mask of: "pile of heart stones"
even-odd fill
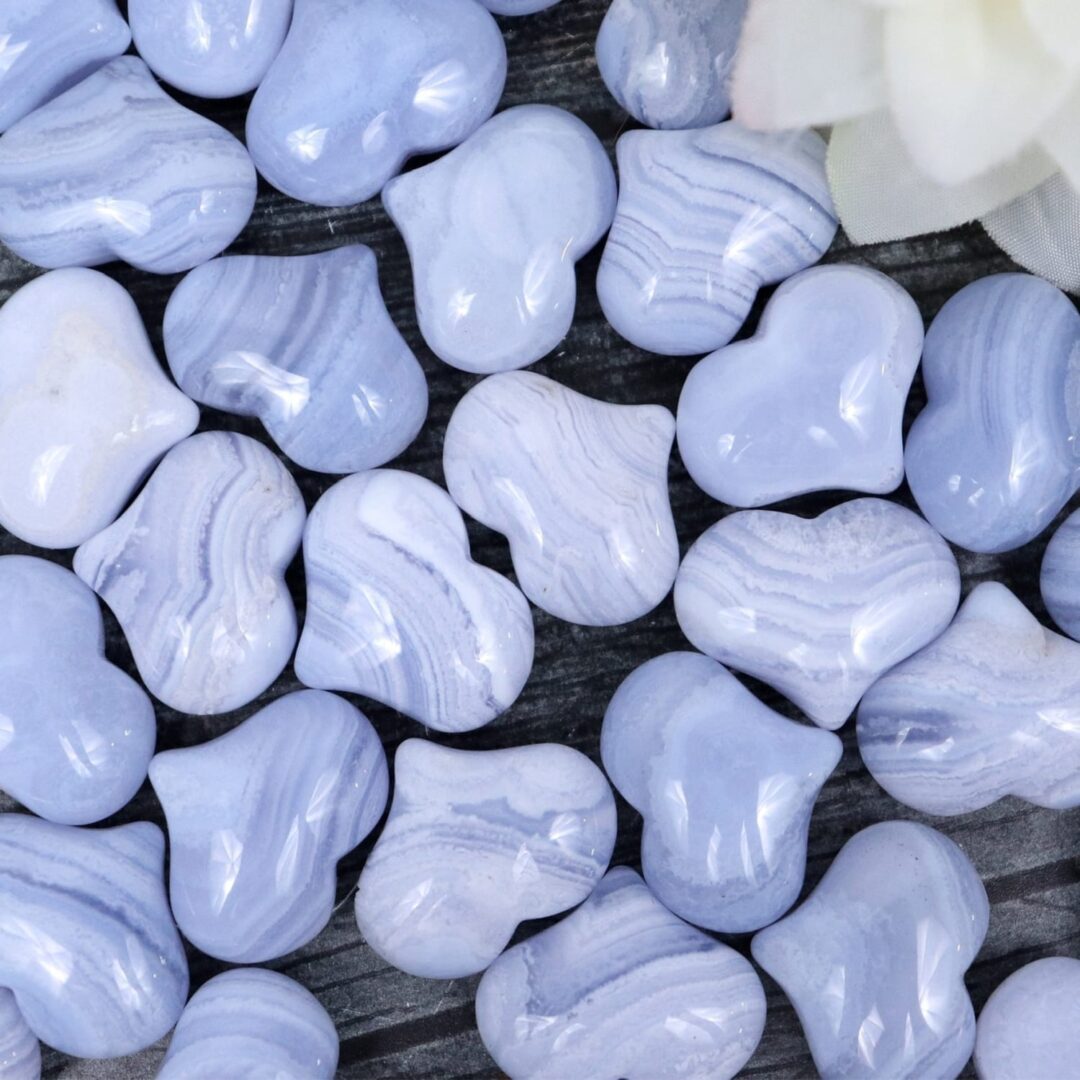
[[[1051,528],[1080,489],[1080,315],[1064,293],[1028,274],[987,276],[949,298],[928,329],[904,288],[874,269],[822,260],[837,230],[818,133],[755,133],[728,119],[727,77],[746,3],[736,0],[613,0],[595,46],[599,70],[615,98],[641,125],[617,139],[617,166],[583,120],[550,104],[498,108],[508,70],[503,30],[555,0],[222,0],[129,0],[125,19],[111,0],[5,0],[0,27],[0,242],[42,270],[0,307],[0,525],[42,553],[0,556],[0,786],[26,809],[0,814],[0,1077],[39,1077],[40,1043],[85,1059],[135,1054],[171,1033],[161,1077],[332,1077],[339,1038],[325,1008],[299,982],[262,967],[320,935],[334,911],[338,861],[373,836],[354,895],[358,934],[389,965],[431,981],[479,975],[475,1016],[484,1047],[512,1079],[731,1078],[751,1059],[766,1024],[761,968],[791,1000],[823,1077],[955,1078],[972,1057],[986,1080],[1080,1076],[1080,959],[1048,956],[1007,978],[977,1020],[963,980],[988,931],[988,894],[966,853],[937,829],[897,816],[854,834],[801,905],[812,808],[843,753],[837,731],[853,716],[864,765],[894,800],[925,815],[966,815],[1011,795],[1057,811],[1080,805],[1080,510],[1063,520],[1046,549],[1040,586],[1056,633],[999,582],[963,591],[955,552],[1012,552]],[[306,256],[219,255],[246,227],[260,175],[280,191],[321,208],[379,199],[408,247],[422,340],[444,364],[480,376],[454,405],[442,444],[445,486],[388,464],[418,438],[428,411],[428,379],[382,302],[374,251],[354,242]],[[469,750],[467,736],[510,709],[529,679],[557,679],[534,660],[534,608],[577,627],[612,627],[643,619],[670,595],[689,648],[652,657],[619,684],[602,721],[599,765],[566,744]],[[576,261],[603,242],[595,291],[606,320],[629,344],[664,357],[694,357],[677,409],[597,400],[527,368],[560,347],[575,317]],[[244,708],[291,665],[305,689],[279,695],[221,736],[156,753],[155,702],[195,719]],[[130,293],[92,266],[112,261],[179,278],[163,316],[164,372]],[[681,559],[667,478],[674,440],[692,481],[723,506]],[[245,143],[172,98],[161,82],[187,94],[220,99],[252,92]],[[433,736],[403,741],[392,763],[354,696],[393,708]],[[618,830],[615,791],[643,818],[640,869],[609,868]],[[464,514],[508,539],[514,579],[473,561]],[[89,829],[126,806],[148,777],[167,820]],[[139,680],[106,659],[102,601],[122,628]],[[814,519],[763,507],[813,492],[849,492]],[[191,995],[184,935],[192,947],[231,966]],[[301,550],[306,604],[302,633],[285,573]],[[308,513],[294,471],[334,476]],[[905,435],[904,408],[919,365],[928,400]],[[238,433],[223,413],[261,420],[265,439]],[[743,328],[762,288],[775,285],[752,337]],[[921,514],[882,497],[906,481]],[[509,948],[520,922],[560,918]],[[796,720],[761,701],[759,685],[782,694]],[[751,935],[749,960],[722,935]]]

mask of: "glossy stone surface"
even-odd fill
[[[547,105],[525,105],[505,110],[485,124],[455,151],[388,184],[382,196],[385,208],[405,239],[412,265],[418,324],[428,346],[445,362],[468,372],[489,373],[524,367],[551,352],[565,336],[573,321],[576,299],[575,262],[595,246],[611,224],[616,198],[615,175],[602,143],[584,123],[567,111]]]
[[[989,908],[986,893],[973,865],[957,845],[937,831],[913,822],[890,821],[869,826],[847,842],[812,895],[791,915],[758,933],[751,942],[754,959],[778,982],[794,1005],[821,1078],[880,1078],[886,1080],[921,1080],[957,1077],[970,1056],[975,1040],[975,1015],[964,984],[964,974],[978,952],[987,931]]]
[[[154,354],[135,303],[123,287],[97,271],[75,268],[44,274],[16,291],[0,309],[0,458],[0,524],[20,538],[43,548],[72,548],[111,523],[155,462],[172,446],[196,429],[199,409],[169,382]]]
[[[520,16],[534,13],[554,6],[560,0],[480,0],[484,7],[496,14],[507,16]]]
[[[746,933],[775,921],[795,903],[803,883],[810,816],[819,791],[841,758],[842,744],[834,734],[788,720],[764,705],[716,661],[697,653],[675,652],[656,657],[636,669],[620,684],[604,716],[600,750],[605,770],[620,793],[644,818],[641,857],[644,876],[654,894],[677,915],[697,925],[725,933]]]
[[[288,37],[254,97],[247,119],[247,144],[260,172],[277,188],[299,200],[324,206],[342,206],[361,202],[376,195],[411,155],[446,150],[463,140],[491,115],[501,96],[506,75],[506,52],[500,30],[490,14],[474,0],[298,0]]]
[[[674,596],[677,619],[688,639],[701,651],[776,688],[822,727],[836,729],[844,723],[866,690],[888,670],[931,641],[949,624],[960,598],[960,575],[951,550],[921,518],[897,504],[869,498],[852,500],[809,520],[777,511],[745,511],[729,515],[707,530],[688,551],[676,580]]]
[[[755,336],[723,348],[695,365],[685,381],[679,403],[677,425],[680,454],[694,482],[714,498],[737,507],[755,507],[813,491],[844,488],[881,495],[898,488],[904,473],[902,426],[905,401],[921,355],[923,328],[921,316],[909,293],[883,274],[857,266],[832,265],[808,269],[785,282],[769,300]]]
[[[985,581],[969,594],[952,624],[941,636],[881,678],[865,695],[858,713],[858,739],[863,760],[877,781],[897,800],[926,813],[949,815],[977,810],[1009,794],[1055,810],[1080,805],[1080,645],[1046,629],[1004,585]]]
[[[376,731],[358,709],[334,694],[311,690],[286,694],[225,734],[201,745],[158,753],[150,767],[150,779],[166,813],[170,845],[170,896],[173,913],[182,932],[201,952],[235,963],[263,962],[291,952],[314,938],[328,922],[334,905],[337,861],[367,837],[385,809],[388,787],[386,759]]]
[[[121,56],[11,127],[0,139],[0,241],[21,257],[42,267],[93,266],[119,258],[142,270],[164,274],[187,270],[219,253],[235,239],[249,219],[256,195],[256,174],[244,146],[221,127],[179,105],[164,93],[145,64],[135,56]]]
[[[41,1073],[41,1056],[39,1042],[24,1020],[11,991],[0,988],[0,1077],[4,1080],[39,1080]]]
[[[297,675],[307,686],[355,692],[382,702],[437,731],[467,731],[484,725],[513,704],[527,679],[533,660],[533,624],[527,601],[508,579],[472,561],[463,517],[444,490],[425,478],[399,470],[375,470],[343,479],[326,491],[313,508],[303,539],[308,609],[294,664]]]
[[[613,0],[601,25],[596,44],[596,59],[602,78],[617,102],[637,120],[651,128],[672,129],[699,128],[718,123],[730,112],[729,81],[748,0]]]
[[[108,603],[122,626],[140,674],[151,693],[176,710],[198,714],[226,712],[252,700],[272,683],[288,660],[296,640],[296,612],[282,576],[300,544],[305,517],[304,502],[292,477],[268,449],[244,435],[209,431],[191,436],[168,453],[133,503],[115,523],[83,544],[74,555],[74,571]]]
[[[477,991],[477,1021],[482,1040],[499,1066],[514,1080],[667,1080],[692,1077],[730,1080],[750,1058],[761,1036],[766,1014],[763,988],[751,965],[732,949],[682,922],[657,901],[636,873],[621,866],[607,873],[589,899],[567,918],[502,954],[484,974]]]
[[[1073,638],[1080,640],[1080,509],[1069,516],[1055,532],[1046,549],[1041,568],[1040,584],[1042,597],[1048,612],[1058,626]]]
[[[455,750],[416,738],[402,744],[395,755],[395,795],[388,820],[361,873],[356,896],[357,923],[366,942],[384,959],[412,975],[450,979],[481,972],[505,949],[520,921],[557,915],[587,898],[608,867],[616,835],[616,807],[611,790],[601,771],[579,751],[554,743],[488,751]]]
[[[159,78],[188,93],[209,98],[231,97],[255,90],[281,48],[290,24],[294,0],[128,0],[128,17],[137,51]]]
[[[303,468],[332,473],[355,472],[381,465],[400,454],[418,434],[427,412],[428,389],[421,367],[388,315],[379,288],[375,254],[363,245],[348,245],[328,252],[294,257],[226,256],[194,269],[176,288],[165,311],[164,346],[173,374],[184,391],[202,403],[242,415],[257,416],[283,452]]]
[[[667,473],[675,423],[669,411],[656,405],[625,406],[598,401],[533,372],[515,372],[492,376],[473,387],[457,404],[446,430],[443,463],[448,489],[458,505],[474,518],[508,537],[516,575],[524,593],[541,609],[573,623],[602,626],[626,623],[651,611],[668,593],[678,568],[678,545],[668,496]]]
[[[1076,358],[1080,348],[1080,315],[1069,298],[1049,283],[1026,274],[1000,274],[980,279],[962,289],[944,305],[927,332],[922,368],[929,403],[912,424],[906,450],[907,478],[913,494],[925,516],[948,540],[975,552],[1000,552],[1017,548],[1041,533],[1080,486],[1080,389]]]
[[[710,127],[686,131],[629,131],[619,138],[616,148],[619,177],[619,201],[597,277],[597,293],[605,316],[618,333],[637,346],[666,356],[708,353],[730,342],[744,322],[761,286],[776,283],[817,262],[831,244],[837,225],[825,171],[825,143],[812,131],[776,134],[752,132],[731,121]]]
[[[1058,1080],[1075,1075],[1080,1064],[1080,959],[1059,956],[1039,959],[1017,970],[1000,984],[986,1003],[979,1017],[975,1050],[975,1065],[980,1080]]]
[[[0,556],[0,786],[37,815],[65,824],[86,824],[106,818],[129,802],[144,781],[157,736],[152,702],[134,680],[104,659],[105,635],[97,598],[74,574],[60,566],[31,556]]]
[[[158,827],[145,821],[96,831],[54,824],[22,814],[7,813],[0,818],[0,985],[11,989],[27,1025],[49,1046],[77,1057],[113,1057],[132,1053],[157,1041],[173,1027],[181,1013],[188,990],[188,971],[183,947],[169,911],[162,878],[164,839]]]

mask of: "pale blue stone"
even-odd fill
[[[181,940],[170,915],[162,877],[165,838],[156,826],[143,821],[98,831],[54,824],[22,814],[0,814],[0,985],[11,989],[24,1020],[39,1039],[55,1049],[76,1057],[114,1057],[134,1053],[154,1043],[169,1031],[180,1016],[188,990],[188,968]]]
[[[3,17],[0,23],[0,132],[75,84],[127,49],[132,35],[112,0],[4,0]]]
[[[482,726],[510,707],[521,691],[532,667],[534,638],[531,613],[524,597],[508,579],[472,561],[464,520],[445,490],[423,477],[397,470],[375,470],[345,478],[326,491],[313,508],[303,539],[308,609],[294,664],[298,678],[309,687],[356,692],[383,703],[438,731],[466,731]]]
[[[1080,959],[1060,956],[1037,960],[1017,970],[1000,984],[986,1003],[979,1017],[974,1057],[979,1080],[1062,1080],[1076,1076],[1080,1065]]]
[[[935,528],[955,544],[976,552],[1003,552],[1019,547],[1042,532],[1080,486],[1080,317],[1071,299],[1052,285],[1030,275],[1013,273],[988,276],[965,287],[945,304],[927,331],[922,370],[929,403],[912,424],[906,450],[907,479],[920,508]]]
[[[297,638],[296,613],[283,574],[299,547],[305,519],[304,501],[291,475],[271,452],[251,438],[235,433],[206,432],[182,441],[167,454],[131,506],[115,523],[83,544],[75,553],[74,570],[111,608],[123,628],[141,677],[152,694],[176,710],[198,714],[226,712],[250,702],[271,684],[287,662]]]
[[[750,963],[732,949],[684,923],[659,903],[636,873],[623,866],[610,871],[583,905],[561,922],[507,951],[492,964],[479,983],[476,1005],[478,1028],[486,1049],[512,1080],[730,1080],[751,1057],[763,1033],[766,1007],[764,990]]]
[[[500,30],[491,15],[475,0],[298,0],[287,40],[256,93],[247,119],[247,144],[259,170],[276,188],[298,199],[324,207],[359,203],[377,194],[411,156],[455,147],[491,115],[501,96],[506,75],[506,50]]]
[[[182,90],[206,98],[225,98],[255,90],[281,48],[290,24],[294,0],[128,0],[128,17],[137,51],[159,78]]]
[[[388,820],[359,878],[355,916],[364,939],[384,960],[413,975],[448,979],[459,978],[481,972],[505,949],[520,921],[556,915],[584,901],[607,869],[616,836],[616,803],[603,773],[583,754],[565,745],[547,744],[488,751],[455,750],[416,738],[401,744],[394,758],[395,792]]]
[[[791,998],[822,1080],[954,1080],[969,1060],[975,1041],[975,1016],[963,979],[986,935],[990,909],[985,891],[973,864],[955,843],[935,830],[912,822],[891,821],[870,826],[848,840],[811,896],[792,914],[758,933],[751,942],[753,957]]]
[[[487,9],[496,14],[507,16],[518,16],[532,14],[554,6],[560,0],[479,0]]]
[[[760,287],[781,281],[821,260],[838,229],[825,170],[825,142],[814,132],[759,133],[730,121],[710,127],[685,131],[631,131],[621,136],[616,147],[620,185],[618,205],[598,273],[597,290],[603,312],[615,330],[635,345],[664,355],[689,355],[709,352],[729,343],[747,318]]]
[[[605,626],[625,623],[648,613],[667,596],[678,568],[678,544],[669,501],[667,475],[675,421],[668,410],[658,405],[617,405],[593,399],[533,372],[510,372],[486,378],[467,393],[455,407],[445,434],[443,466],[449,491],[458,505],[474,518],[508,537],[517,580],[532,603],[555,616],[577,624]]]
[[[820,789],[841,758],[842,744],[834,734],[790,721],[766,707],[717,662],[698,653],[676,652],[656,657],[635,670],[618,688],[606,711],[601,732],[601,753],[605,770],[620,793],[645,819],[640,853],[644,876],[655,895],[674,913],[699,926],[726,933],[744,933],[772,923],[793,905],[803,885],[811,813]]]
[[[14,995],[8,989],[0,989],[0,1079],[5,1080],[41,1080],[41,1055],[38,1041],[19,1011]]]
[[[545,356],[563,340],[573,321],[576,299],[575,262],[596,245],[611,224],[616,198],[615,176],[603,144],[583,122],[565,110],[547,105],[523,105],[500,112],[449,155],[391,181],[383,193],[384,207],[404,237],[411,258],[418,323],[427,344],[444,362],[468,372],[489,373],[523,367]]]
[[[730,112],[729,82],[748,0],[613,0],[601,25],[596,44],[596,58],[602,78],[617,102],[640,122],[652,128],[671,129],[698,128],[718,123]]]
[[[150,779],[166,813],[170,846],[170,896],[173,913],[184,936],[205,954],[236,963],[261,962],[279,957],[309,942],[326,926],[334,905],[337,862],[369,834],[385,809],[388,787],[386,759],[376,731],[360,710],[334,694],[311,690],[282,696],[227,733],[202,745],[159,753],[150,765]]]
[[[857,730],[861,755],[872,775],[896,800],[930,814],[955,815],[980,809],[1009,794],[1042,806],[1058,810],[1080,805],[1080,645],[1044,628],[1004,585],[990,581],[974,588],[949,628],[937,639],[884,676],[866,694],[859,709]]]
[[[897,489],[904,476],[902,425],[905,401],[922,353],[923,324],[916,304],[903,288],[876,271],[855,266],[832,265],[809,269],[784,282],[769,301],[754,337],[728,345],[696,365],[687,377],[679,402],[677,425],[680,454],[693,480],[712,497],[734,506],[753,507],[818,490],[849,489],[882,495]]]
[[[93,266],[119,258],[140,269],[161,274],[185,271],[219,253],[235,239],[249,219],[256,197],[256,173],[244,146],[220,126],[180,106],[164,93],[145,64],[135,56],[121,56],[14,125],[0,139],[0,240],[19,256],[42,267]]]
[[[775,511],[741,511],[724,518],[704,533],[685,556],[674,587],[676,617],[689,640],[703,652],[776,688],[822,727],[836,729],[845,722],[866,690],[885,672],[935,638],[949,624],[960,598],[960,575],[949,546],[917,515],[895,503],[868,498],[848,501],[810,520]]]
[[[379,288],[375,254],[364,245],[349,245],[332,251],[298,257],[228,256],[197,267],[178,285],[165,311],[164,345],[173,375],[185,391],[200,402],[229,412],[258,417],[282,451],[303,468],[332,473],[350,473],[381,465],[400,454],[418,434],[427,413],[428,391],[423,371],[387,313]]]
[[[0,557],[0,785],[34,813],[62,824],[85,824],[101,820],[122,808],[142,785],[154,749],[156,728],[153,705],[136,682],[104,658],[105,638],[101,613],[95,594],[67,569],[34,557],[15,555]]]
[[[1080,509],[1069,516],[1057,530],[1049,542],[1042,562],[1040,583],[1042,596],[1048,612],[1058,626],[1073,638],[1080,640]]]

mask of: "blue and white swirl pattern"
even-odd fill
[[[1048,544],[1042,563],[1040,581],[1041,593],[1048,612],[1058,626],[1074,639],[1080,640],[1080,509],[1071,514],[1056,531]]]
[[[41,1080],[41,1054],[38,1040],[25,1021],[10,990],[0,988],[0,1079],[5,1080]]]

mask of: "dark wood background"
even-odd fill
[[[877,786],[860,762],[851,722],[842,731],[845,755],[818,802],[811,829],[806,891],[814,886],[844,841],[870,823],[895,818],[927,820],[961,844],[983,877],[992,905],[989,935],[967,981],[977,1010],[1001,979],[1032,959],[1057,954],[1080,956],[1080,810],[1055,813],[1009,799],[970,816],[930,821],[894,802]],[[500,1076],[477,1036],[472,1008],[477,977],[446,982],[412,978],[386,965],[362,942],[353,919],[351,893],[372,839],[339,864],[337,909],[328,928],[306,947],[269,965],[302,982],[319,998],[336,1023],[341,1043],[340,1076],[362,1078],[487,1078]],[[557,740],[570,744],[599,762],[599,727],[606,704],[619,682],[640,663],[665,651],[689,647],[678,629],[670,599],[638,622],[610,630],[570,626],[536,610],[536,661],[530,680],[513,708],[485,729],[455,737],[433,734],[436,741],[472,750]],[[417,441],[394,464],[442,483],[441,450],[445,424],[456,401],[476,379],[436,361],[417,332],[405,247],[377,201],[333,211],[300,204],[262,185],[252,220],[231,250],[236,253],[302,254],[360,241],[375,249],[388,308],[428,374],[431,393],[430,417]],[[536,16],[501,20],[511,61],[503,107],[537,101],[563,106],[585,119],[611,151],[620,132],[632,124],[602,86],[592,48],[608,0],[566,0]],[[682,381],[695,360],[661,358],[632,347],[610,329],[598,308],[594,286],[599,250],[579,263],[577,319],[565,342],[535,369],[597,398],[632,403],[658,402],[674,410]],[[1014,268],[977,226],[914,241],[854,249],[840,236],[825,260],[860,263],[890,274],[914,295],[927,321],[959,287],[986,274]],[[764,1038],[743,1075],[781,1079],[815,1075],[794,1011],[776,985],[764,976],[769,1006]],[[1037,573],[1048,534],[1002,557],[958,553],[966,592],[983,579],[1003,580],[1046,622]],[[227,731],[270,700],[299,686],[290,666],[265,695],[242,710],[219,717],[190,717],[158,705],[158,749],[196,744]],[[698,491],[675,454],[670,467],[671,498],[683,550],[727,509]],[[76,1061],[45,1049],[46,1077],[153,1077],[167,1042],[129,1058],[103,1062]],[[132,291],[160,357],[162,310],[180,275],[159,278],[116,263],[101,268]],[[432,734],[383,706],[354,698],[378,727],[389,756],[405,737]],[[248,98],[214,103],[176,96],[242,138]],[[621,801],[614,863],[638,866],[640,818]],[[470,521],[474,557],[501,572],[512,573],[506,542]],[[0,300],[40,272],[0,247]],[[146,819],[165,825],[159,805],[147,783],[132,803],[106,824]],[[259,423],[204,409],[200,430],[229,428],[269,442]],[[106,612],[109,658],[137,678],[126,644],[114,619]],[[297,477],[309,508],[333,480],[287,463]],[[70,566],[71,553],[38,551],[0,530],[0,553],[27,552]],[[835,493],[793,500],[781,508],[810,516],[850,495]],[[190,949],[193,989],[226,966]],[[302,618],[305,586],[298,557],[288,576]],[[748,680],[768,704],[792,716],[795,711],[773,692]],[[925,401],[918,379],[909,400],[908,422]],[[748,956],[747,937],[729,941]],[[16,809],[14,802],[0,793],[0,809]],[[546,924],[523,926],[518,940]],[[906,488],[895,499],[913,506]],[[761,300],[744,333],[754,329]]]

